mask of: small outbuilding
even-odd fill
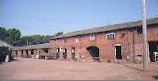
[[[0,62],[4,62],[6,59],[7,62],[13,60],[13,58],[11,54],[11,50],[10,50],[12,46],[5,42],[0,40]],[[6,57],[8,57],[7,61],[6,58]]]
[[[27,58],[39,58],[37,59],[41,58],[44,59],[48,57],[52,57],[51,56],[48,52],[48,45],[50,44],[47,43],[42,44],[32,45],[24,46],[14,47],[10,50],[12,50],[12,53],[14,57]]]

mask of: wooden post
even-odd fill
[[[148,67],[148,48],[147,35],[147,31],[146,18],[146,5],[145,0],[142,0],[142,22],[143,36],[143,44],[144,42],[143,47],[143,70],[146,71],[147,71]]]

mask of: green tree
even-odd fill
[[[31,45],[44,43],[48,43],[49,41],[49,37],[52,37],[48,35],[32,35],[30,36],[25,36],[21,37],[17,45],[20,46],[27,45]]]
[[[62,35],[64,33],[62,32],[58,32],[53,35],[38,35],[24,36],[21,37],[21,33],[20,30],[14,28],[8,29],[8,30],[2,27],[0,27],[0,40],[2,40],[14,46],[19,46],[32,45],[37,44],[48,43],[50,38],[56,36]]]
[[[17,43],[20,39],[21,34],[20,30],[13,28],[9,29],[8,28],[7,33],[6,40],[9,44],[14,45],[18,44]]]
[[[63,32],[58,32],[54,34],[54,36],[58,36],[63,34]]]
[[[19,41],[18,40],[16,46],[19,46],[32,45],[46,43],[48,43],[50,38],[54,36],[58,36],[63,34],[63,32],[58,32],[53,35],[36,35],[26,36],[22,36]]]
[[[4,41],[6,37],[6,33],[7,35],[6,30],[6,29],[2,27],[0,27],[0,40],[3,40]]]

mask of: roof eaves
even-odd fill
[[[86,29],[78,31],[67,33],[60,36],[58,36],[50,39],[58,39],[66,37],[70,37],[80,35],[94,33],[96,33],[108,31],[116,30],[129,28],[141,26],[142,24],[141,20],[135,20],[133,21],[127,22],[116,24],[104,26],[92,28],[90,29]],[[147,21],[148,26],[149,25],[153,24],[158,23],[158,17],[153,17],[155,18],[148,18]]]

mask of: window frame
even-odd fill
[[[106,38],[109,39],[115,39],[116,35],[114,32],[109,32],[111,33],[106,33]],[[110,37],[110,35],[113,35],[113,38]]]
[[[75,36],[75,41],[76,43],[80,42],[80,37],[78,35],[76,38]]]
[[[90,34],[89,39],[91,40],[95,40],[96,38],[95,39],[95,34]]]

